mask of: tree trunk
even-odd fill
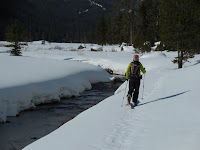
[[[177,46],[178,56],[178,69],[181,68],[182,68],[182,54],[181,56],[182,52],[182,51],[179,50],[179,42],[177,42]],[[178,35],[178,31],[177,34]],[[176,37],[178,38],[178,36]]]
[[[182,68],[183,64],[183,52],[179,50],[178,51],[178,67],[179,69]]]
[[[131,37],[133,37],[132,33],[133,33],[132,29],[132,25],[131,23],[130,30],[130,45],[133,45],[133,38]]]

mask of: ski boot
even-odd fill
[[[127,105],[130,105],[131,97],[130,93],[127,97]]]
[[[141,102],[137,100],[136,104],[135,102],[133,102],[134,106],[136,106]]]

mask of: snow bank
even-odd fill
[[[174,52],[151,52],[140,56],[140,60],[147,71],[145,76],[145,80],[141,81],[139,99],[141,102],[139,106],[132,110],[124,106],[127,100],[122,98],[128,93],[128,86],[126,82],[110,97],[82,113],[50,134],[25,147],[24,150],[63,149],[77,150],[82,149],[87,150],[102,149],[106,150],[111,149],[116,150],[120,149],[127,150],[144,150],[148,149],[155,150],[166,149],[186,150],[190,149],[195,150],[199,150],[200,129],[199,131],[200,122],[199,117],[200,112],[199,105],[200,105],[199,96],[200,56],[198,55],[194,58],[190,60],[191,63],[186,62],[183,69],[174,69],[178,66],[170,61],[178,54]],[[91,52],[90,48],[96,45],[86,44],[86,49],[79,51],[74,51],[81,44],[49,43],[42,45],[38,42],[32,42],[23,52],[23,56],[33,56],[39,58],[19,57],[11,57],[5,56],[0,59],[0,67],[3,68],[1,77],[2,87],[0,91],[3,96],[0,100],[0,118],[5,121],[7,114],[15,114],[27,107],[34,107],[36,103],[47,102],[51,99],[59,100],[60,96],[78,95],[80,91],[91,87],[90,82],[94,82],[108,80],[109,75],[99,68],[86,64],[77,63],[69,60],[79,61],[111,69],[115,73],[124,74],[128,65],[133,59],[134,54],[130,48],[121,52],[121,47],[117,46],[104,46],[102,52]],[[15,76],[17,80],[13,80],[13,73],[10,68],[15,68]],[[140,99],[144,89],[144,100]],[[56,59],[50,61],[49,58]],[[22,65],[24,69],[18,67]],[[7,79],[6,83],[3,79]]]
[[[140,94],[139,98],[141,102],[139,106],[132,110],[128,107],[124,106],[127,100],[123,100],[123,96],[128,92],[128,88],[126,88],[126,81],[115,93],[115,95],[110,97],[98,104],[82,113],[50,134],[31,144],[24,148],[24,150],[41,150],[46,149],[50,150],[61,149],[77,150],[81,149],[86,150],[120,150],[148,150],[146,149],[154,150],[186,150],[190,149],[195,150],[199,150],[200,129],[199,128],[200,124],[199,115],[200,111],[199,107],[200,105],[199,96],[199,87],[200,77],[199,62],[200,56],[196,59],[197,63],[193,61],[191,66],[180,69],[174,69],[174,65],[168,58],[156,53],[153,53],[156,55],[143,60],[145,64],[155,64],[155,68],[152,67],[147,73],[147,76],[145,80],[145,89],[144,100],[141,100],[141,93]],[[123,102],[123,107],[120,106]]]
[[[125,92],[126,89],[128,89],[129,83],[130,82],[125,81],[127,82],[125,82],[116,90],[114,94],[116,95],[117,94],[121,92]],[[125,94],[125,96],[126,96],[126,95]]]
[[[87,64],[72,61],[62,60],[56,60],[44,58],[42,59],[27,57],[16,57],[12,56],[0,55],[0,66],[1,70],[0,81],[0,121],[6,121],[6,116],[13,116],[17,115],[21,111],[33,107],[38,104],[51,102],[52,101],[59,101],[61,97],[69,97],[73,95],[77,96],[86,89],[91,89],[91,83],[109,81],[110,77],[108,73],[104,70],[99,67]]]
[[[151,58],[160,57],[158,58],[162,57],[166,57],[166,54],[162,52],[149,52],[151,53],[147,53],[140,57],[143,58]]]
[[[28,56],[42,58],[64,59],[69,60],[79,61],[99,66],[105,69],[109,69],[108,68],[112,70],[114,74],[119,74],[124,75],[127,67],[130,62],[133,61],[134,52],[134,48],[132,46],[128,46],[122,45],[124,50],[122,52],[121,50],[121,46],[117,45],[109,45],[103,46],[103,47],[96,44],[84,44],[85,48],[82,50],[77,50],[77,48],[82,44],[74,43],[48,43],[45,45],[41,45],[40,42],[33,42],[28,44],[30,45],[23,52],[23,56]],[[149,71],[157,68],[158,67],[162,67],[162,62],[164,61],[167,63],[171,63],[171,59],[170,61],[168,57],[167,58],[165,52],[150,52],[152,53],[139,54],[141,63],[142,63],[145,68],[146,66],[147,71]],[[98,47],[96,48],[102,47],[103,51],[101,52],[91,52],[91,47]],[[145,61],[149,59],[153,60],[151,61]]]

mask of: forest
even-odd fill
[[[180,69],[189,58],[193,58],[195,54],[200,53],[200,30],[199,26],[200,22],[200,2],[197,0],[145,0],[141,1],[137,0],[119,0],[107,1],[101,0],[97,1],[85,0],[69,0],[65,1],[61,0],[21,0],[19,1],[11,0],[6,1],[4,9],[0,9],[2,14],[4,14],[1,20],[0,32],[1,40],[6,40],[6,35],[11,39],[11,33],[7,32],[13,28],[9,25],[17,18],[27,32],[20,32],[27,37],[23,39],[27,41],[40,40],[46,40],[50,42],[69,42],[96,43],[101,45],[110,44],[120,44],[125,43],[128,45],[132,45],[139,52],[149,52],[154,43],[159,41],[160,43],[156,50],[163,51],[161,50],[178,51],[178,56],[173,61],[174,63],[178,63]]]
[[[160,51],[164,50],[173,51],[177,51],[178,53],[177,57],[172,61],[178,64],[178,68],[182,68],[183,64],[188,61],[189,58],[193,58],[195,54],[200,53],[200,30],[199,26],[200,22],[200,2],[197,0],[189,0],[191,1],[183,0],[145,0],[141,1],[137,8],[133,0],[115,0],[116,2],[109,17],[107,19],[103,16],[98,20],[96,31],[96,38],[94,42],[102,45],[107,43],[112,44],[120,43],[124,42],[129,45],[133,45],[134,48],[140,52],[150,52],[152,46],[155,46],[154,43],[160,40],[160,44],[158,45],[156,50]]]
[[[46,39],[50,42],[80,42],[90,34],[91,30],[93,30],[100,15],[103,14],[107,15],[109,13],[112,6],[112,0],[94,0],[96,1],[88,0],[16,0],[3,0],[0,2],[4,5],[0,5],[0,12],[1,16],[0,23],[0,40],[6,40],[5,34],[7,26],[14,23],[17,18],[23,26],[28,32],[30,41],[35,40],[39,40],[42,38],[42,34],[45,34]],[[102,8],[94,4],[96,3],[102,5],[105,9]],[[84,13],[87,8],[89,11]]]

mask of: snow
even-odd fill
[[[49,150],[62,149],[77,150],[81,149],[86,150],[148,150],[158,150],[162,149],[167,150],[199,150],[200,146],[199,142],[200,136],[200,122],[199,118],[200,110],[200,102],[198,97],[199,93],[200,73],[200,55],[196,55],[195,58],[189,60],[182,69],[177,69],[177,66],[171,62],[177,54],[176,52],[154,52],[143,54],[139,54],[141,62],[147,71],[141,82],[139,99],[141,104],[133,109],[126,106],[126,96],[123,101],[123,97],[128,91],[127,82],[124,82],[117,90],[114,95],[85,111],[53,132],[22,149],[24,150]],[[31,66],[28,62],[41,65],[39,71],[36,85],[37,85],[38,92],[42,90],[41,85],[44,85],[42,81],[43,71],[45,72],[41,66],[49,64],[55,69],[49,70],[53,75],[47,78],[52,78],[54,82],[50,86],[55,87],[52,85],[63,86],[63,82],[59,82],[65,75],[67,80],[70,75],[70,80],[75,76],[82,76],[83,72],[76,72],[76,66],[84,67],[82,71],[87,70],[85,75],[89,75],[87,68],[93,68],[94,74],[102,73],[98,78],[103,77],[103,80],[108,80],[109,76],[99,68],[94,67],[93,65],[112,69],[115,73],[124,74],[129,63],[132,61],[134,53],[133,48],[127,47],[128,51],[121,51],[119,45],[104,46],[102,52],[91,52],[90,48],[97,45],[86,44],[86,48],[79,51],[74,51],[80,44],[53,43],[42,46],[40,42],[34,42],[24,49],[22,58],[17,58],[1,55],[0,56],[5,59],[1,67],[6,64],[5,61],[10,59],[14,62],[10,67],[16,68],[12,65],[19,63],[21,65],[26,62],[24,67]],[[73,75],[66,74],[63,68],[67,67],[70,62],[74,66]],[[22,73],[22,78],[27,80],[14,83],[17,84],[23,83],[29,79]],[[81,83],[88,85],[90,81],[86,81],[85,77],[82,78]],[[48,93],[53,95],[57,90],[53,89]],[[79,83],[81,81],[72,80],[71,84]],[[96,82],[96,77],[87,77],[89,78]],[[56,45],[62,47],[62,50],[55,48]],[[113,48],[118,51],[113,52]],[[73,85],[68,86],[73,88]]]
[[[81,12],[79,12],[79,14],[86,13],[90,10],[88,9],[85,10]]]
[[[106,10],[106,8],[105,8],[101,5],[97,3],[94,1],[88,0],[90,3],[90,5],[94,5],[99,7],[103,9],[105,12]],[[87,10],[79,11],[79,14],[86,13],[90,10],[89,9],[85,9]]]
[[[95,5],[102,8],[105,12],[106,10],[106,8],[105,8],[101,5],[95,2],[96,1],[87,0],[89,1],[91,5]]]
[[[0,66],[1,70],[0,87],[0,122],[5,122],[7,116],[16,116],[19,112],[29,108],[35,107],[35,105],[43,103],[47,103],[53,101],[59,101],[63,97],[77,96],[86,89],[91,89],[91,83],[109,81],[110,77],[108,73],[104,70],[96,66],[68,60],[59,60],[44,58],[40,59],[31,57],[21,57],[9,56],[9,54],[1,53],[0,56]]]

